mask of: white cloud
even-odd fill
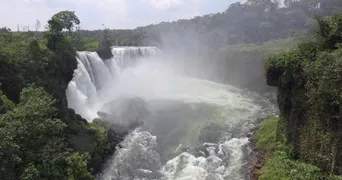
[[[16,30],[18,25],[21,27],[25,27],[29,26],[32,31],[37,18],[41,21],[42,25],[46,25],[49,18],[56,13],[63,10],[70,10],[75,11],[77,16],[79,16],[82,28],[87,29],[97,29],[102,28],[102,24],[111,27],[116,27],[116,28],[124,26],[125,20],[127,17],[126,4],[126,0],[0,0],[0,28],[5,26],[11,28],[12,30]],[[43,30],[43,26],[42,28],[39,30]]]
[[[16,31],[17,24],[24,26],[30,26],[31,31],[33,29],[36,19],[39,19],[42,25],[45,25],[50,17],[57,12],[64,10],[70,10],[75,11],[81,22],[82,29],[101,29],[103,28],[102,24],[109,28],[133,28],[163,21],[171,21],[183,18],[189,18],[198,15],[223,11],[227,8],[230,3],[235,2],[240,0],[0,0],[0,27],[6,26]]]
[[[140,0],[147,3],[148,3],[153,6],[159,9],[166,9],[171,7],[174,6],[184,3],[184,0]]]
[[[29,3],[40,3],[46,1],[44,0],[24,0],[24,2]]]

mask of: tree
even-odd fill
[[[75,26],[80,24],[80,21],[78,17],[76,16],[74,11],[61,11],[53,16],[52,19],[54,19],[58,21],[62,24],[63,28],[67,29],[69,31],[70,35],[72,31]]]
[[[113,55],[111,51],[111,45],[112,47],[111,38],[109,34],[109,30],[110,29],[106,28],[105,27],[104,34],[103,38],[100,43],[100,47],[98,51],[97,52],[99,56],[103,59],[109,59],[113,57]]]
[[[80,24],[80,22],[78,18],[73,11],[62,11],[58,13],[52,16],[52,17],[48,22],[48,26],[49,30],[45,33],[45,35],[48,40],[48,48],[53,51],[60,50],[60,51],[64,51],[69,49],[73,49],[71,47],[71,39],[72,38],[68,37],[67,38],[63,32],[64,29],[68,30],[69,34],[71,37],[72,31],[75,26]]]
[[[68,167],[67,171],[68,179],[71,180],[76,180],[80,179],[85,180],[92,180],[95,178],[91,176],[91,175],[87,170],[87,162],[89,161],[90,157],[89,153],[80,154],[78,153],[74,153],[72,154],[66,158],[66,161],[69,167]]]
[[[65,142],[65,130],[67,126],[60,120],[52,117],[56,116],[57,110],[54,106],[56,102],[54,98],[41,88],[29,87],[22,90],[19,104],[15,107],[7,102],[9,108],[13,109],[5,114],[0,116],[0,176],[6,180],[25,179],[25,180],[44,179],[77,179],[92,180],[93,178],[87,168],[87,164],[90,157],[88,153],[82,154],[76,153],[72,153]]]
[[[269,11],[269,10],[273,11],[277,9],[279,5],[279,1],[277,0],[247,0],[247,3],[252,4],[250,5],[257,4],[255,5],[260,5],[265,8],[265,10]]]
[[[75,26],[80,24],[80,21],[78,17],[76,16],[74,11],[62,11],[54,15],[53,16],[49,22],[52,26],[52,28],[56,28],[59,30],[66,29],[70,32],[69,33],[70,36],[73,29]]]
[[[9,110],[13,109],[15,106],[15,104],[6,97],[0,89],[0,115],[3,114],[4,114]]]
[[[57,119],[51,118],[56,114],[56,110],[53,106],[56,101],[42,89],[30,87],[23,90],[20,98],[20,102],[12,111],[0,116],[0,170],[0,177],[6,177],[6,179],[18,179],[29,167],[32,171],[33,164],[39,170],[41,177],[52,177],[50,170],[52,169],[43,169],[46,168],[51,168],[56,169],[52,166],[59,166],[59,164],[51,164],[47,166],[42,166],[47,159],[55,159],[57,162],[63,159],[63,140],[60,135],[65,127],[64,123]]]

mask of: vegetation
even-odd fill
[[[28,87],[30,88],[24,88],[20,96],[20,103],[10,111],[0,117],[1,136],[0,139],[1,170],[0,175],[7,179],[65,179],[65,175],[74,176],[80,175],[78,171],[85,171],[82,175],[85,179],[92,179],[87,169],[87,164],[82,161],[88,162],[89,157],[84,154],[75,154],[68,150],[63,136],[63,132],[67,125],[60,120],[52,117],[57,113],[54,107],[55,100],[41,88]],[[79,163],[77,166],[72,163]],[[62,166],[69,167],[66,169]]]
[[[97,173],[108,156],[113,153],[114,147],[110,144],[104,131],[93,124],[89,124],[72,110],[68,110],[65,91],[69,82],[73,78],[73,73],[77,66],[76,56],[77,38],[73,28],[80,23],[73,11],[62,11],[51,18],[48,23],[49,30],[44,32],[44,36],[37,36],[33,33],[14,33],[5,27],[0,30],[0,146],[0,178],[6,180],[12,180],[23,179],[27,180],[46,179],[78,179],[87,180],[94,179],[93,174]]]
[[[262,121],[259,129],[256,134],[256,147],[268,153],[274,152],[275,150],[279,148],[280,144],[279,140],[277,140],[277,132],[276,132],[279,119],[275,117],[271,117],[273,118],[267,119]]]
[[[244,52],[248,51],[257,52],[264,54],[267,56],[279,54],[280,53],[289,51],[295,48],[298,42],[298,38],[287,38],[285,39],[278,39],[269,41],[259,44],[252,43],[248,44],[239,44],[228,46],[225,47],[220,49],[220,51],[233,51]]]
[[[337,176],[330,175],[326,172],[322,172],[319,168],[311,164],[296,160],[294,160],[292,149],[286,143],[284,134],[276,133],[279,129],[280,122],[280,118],[273,117],[262,121],[260,128],[257,132],[256,137],[256,145],[259,150],[264,152],[267,159],[266,165],[262,168],[263,174],[259,178],[259,180],[271,180],[275,179],[284,180],[302,180],[325,179],[338,180],[342,178]]]
[[[65,90],[77,66],[76,50],[97,51],[103,59],[111,58],[110,46],[115,45],[133,46],[138,45],[153,45],[163,48],[171,47],[179,55],[192,54],[188,57],[204,57],[205,61],[212,58],[211,66],[203,65],[207,70],[214,72],[217,81],[227,82],[242,87],[257,86],[262,80],[258,75],[263,67],[255,65],[263,63],[264,59],[271,55],[282,53],[268,59],[264,66],[268,85],[278,87],[278,101],[281,117],[265,120],[257,134],[257,147],[265,151],[270,158],[260,179],[324,179],[329,172],[331,178],[335,178],[332,174],[342,175],[342,113],[342,60],[342,13],[332,15],[342,4],[340,0],[284,0],[284,6],[280,6],[277,0],[249,0],[245,3],[234,3],[224,12],[191,19],[140,27],[133,30],[104,30],[92,31],[80,30],[80,21],[73,11],[63,11],[56,14],[49,20],[46,32],[12,32],[7,28],[0,28],[0,178],[5,180],[68,179],[94,179],[93,175],[100,171],[102,165],[108,156],[112,154],[116,144],[109,140],[105,130],[95,124],[89,124],[72,110],[68,109]],[[188,144],[203,141],[215,142],[223,127],[220,116],[209,120],[202,115],[196,125],[185,122],[182,129],[171,132],[188,137],[178,141]],[[309,31],[316,34],[306,38],[296,46],[297,38],[305,36]],[[164,146],[174,146],[179,142],[169,142]],[[316,14],[326,18],[316,17],[316,22],[312,18]],[[263,87],[255,90],[264,91]],[[317,24],[317,31],[313,30]]]
[[[314,35],[301,42],[296,49],[270,58],[265,64],[268,85],[278,86],[278,102],[280,111],[281,119],[279,123],[283,125],[280,131],[285,134],[289,144],[293,147],[293,154],[295,159],[301,159],[311,163],[324,171],[342,175],[342,122],[341,117],[342,90],[341,86],[342,82],[342,66],[341,62],[342,49],[340,45],[342,41],[342,13],[338,13],[329,17],[323,18],[317,18],[318,23],[318,27]]]
[[[104,36],[99,46],[99,50],[97,51],[98,55],[102,58],[100,59],[109,59],[113,57],[113,55],[111,51],[112,44],[110,38],[108,31],[108,29],[105,29],[104,34]]]
[[[258,44],[279,39],[285,39],[289,37],[298,36],[311,32],[316,24],[313,19],[314,15],[326,16],[330,15],[338,9],[342,7],[341,1],[337,0],[249,0],[244,3],[239,2],[231,4],[224,12],[195,17],[191,19],[184,19],[171,22],[162,22],[158,24],[154,24],[132,30],[109,30],[109,36],[112,37],[112,44],[120,46],[153,45],[162,48],[166,48],[170,47],[180,52],[193,52],[191,53],[203,52],[203,49],[209,49],[214,50],[228,45],[257,43]],[[100,41],[104,35],[105,31],[101,30],[95,31],[80,31],[81,36]],[[200,49],[197,48],[200,44]],[[284,4],[284,6],[279,5]]]

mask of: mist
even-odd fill
[[[286,42],[293,37],[298,37],[311,31],[311,18],[314,13],[326,13],[314,7],[305,11],[294,2],[281,6],[272,0],[264,4],[240,3],[232,4],[225,12],[199,17],[189,20],[182,20],[143,27],[133,30],[132,33],[144,33],[143,37],[135,36],[138,40],[132,42],[135,46],[122,46],[118,40],[112,50],[113,58],[101,60],[96,53],[79,52],[78,57],[79,66],[75,77],[67,90],[69,105],[90,122],[107,121],[115,129],[128,131],[129,133],[103,170],[97,177],[99,180],[120,179],[156,179],[161,180],[184,179],[212,180],[233,179],[248,179],[250,170],[248,159],[252,152],[250,148],[248,134],[258,125],[258,119],[262,119],[277,113],[277,109],[263,94],[272,92],[276,89],[267,86],[264,76],[263,64],[272,53],[274,46],[282,46],[282,41]],[[86,84],[91,89],[82,87]]]
[[[152,179],[169,179],[176,175],[181,179],[195,173],[198,179],[206,178],[215,179],[234,177],[240,179],[246,176],[249,168],[244,166],[247,141],[246,135],[255,125],[257,119],[272,114],[275,110],[270,102],[257,94],[239,89],[233,86],[218,83],[193,75],[195,71],[205,73],[205,68],[198,67],[189,70],[188,60],[184,57],[180,59],[181,53],[170,56],[171,51],[165,51],[152,47],[112,47],[113,59],[101,60],[96,53],[84,52],[78,52],[78,60],[79,64],[73,80],[70,84],[67,91],[69,106],[90,122],[97,119],[105,120],[121,130],[125,129],[131,132],[121,144],[122,149],[118,150],[101,174],[98,175],[98,179],[108,179],[112,178],[129,179],[133,177]],[[179,157],[188,163],[180,173],[173,168],[179,163]],[[221,160],[232,156],[230,152],[235,154],[232,160],[225,162]],[[218,161],[211,162],[212,157]],[[217,167],[222,169],[217,173]]]

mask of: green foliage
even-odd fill
[[[330,50],[337,49],[336,45],[342,42],[342,26],[341,28],[342,20],[342,13],[338,13],[326,18],[316,17],[318,23],[318,27],[319,27],[317,31],[318,37],[321,42],[320,45],[323,51],[324,50]]]
[[[68,137],[70,145],[70,147],[79,152],[88,152],[90,156],[88,163],[88,166],[92,174],[95,174],[99,172],[107,158],[113,153],[113,149],[110,145],[104,130],[99,126],[95,124],[88,124],[84,127],[80,127],[78,128],[83,128],[78,130],[73,134],[72,134]]]
[[[5,113],[9,110],[13,109],[15,106],[15,104],[6,97],[0,89],[0,114],[4,114]]]
[[[104,32],[104,36],[100,43],[99,51],[98,49],[97,51],[98,55],[102,58],[100,59],[109,59],[113,57],[113,55],[111,51],[111,48],[112,44],[110,38],[108,29],[105,29]]]
[[[3,177],[14,178],[19,176],[24,172],[32,172],[34,165],[42,177],[52,177],[50,170],[59,167],[57,162],[61,160],[63,140],[61,134],[66,125],[60,121],[61,120],[50,118],[56,114],[56,110],[53,106],[55,100],[42,89],[30,87],[23,90],[21,94],[21,102],[11,111],[5,114],[0,117],[1,127],[1,144],[0,142],[1,169],[0,176]],[[49,164],[54,162],[52,161],[48,163],[52,169],[45,169],[39,166],[44,164],[44,159],[55,159],[56,164]],[[5,174],[11,174],[8,176]]]
[[[273,179],[282,180],[305,180],[322,179],[324,176],[321,174],[320,169],[312,165],[297,161],[292,160],[291,158],[286,152],[282,151],[277,151],[273,157],[267,161],[266,165],[263,168],[264,172],[265,173],[258,178],[261,180],[275,180]]]
[[[57,109],[54,107],[55,99],[41,88],[27,87],[21,92],[20,102],[13,110],[8,112],[0,117],[0,168],[1,166],[0,176],[9,179],[28,179],[32,180],[37,179],[93,179],[88,170],[87,166],[90,156],[88,153],[81,154],[77,153],[71,153],[64,139],[67,125],[60,120],[53,118],[56,114]]]
[[[122,46],[151,45],[162,47],[171,47],[180,51],[191,52],[196,52],[199,43],[202,49],[217,49],[229,45],[254,44],[258,44],[277,39],[283,39],[311,32],[315,24],[312,20],[314,14],[323,15],[325,16],[330,15],[338,9],[342,7],[342,3],[338,0],[285,0],[284,3],[288,6],[280,6],[280,1],[270,0],[251,0],[245,3],[237,2],[230,5],[224,12],[195,17],[191,19],[184,19],[171,22],[164,22],[130,30],[110,30],[109,32],[112,38],[112,44]],[[95,31],[82,31],[82,36],[91,37],[92,39],[101,40],[105,32],[101,30]]]
[[[275,117],[271,117],[273,118],[267,119],[262,121],[259,129],[256,134],[256,147],[261,150],[267,152],[265,153],[270,153],[275,151],[280,145],[277,139],[277,131],[276,133],[278,122],[279,124],[279,119]]]
[[[86,51],[90,51],[94,52],[98,50],[100,46],[100,42],[96,40],[89,40],[85,42],[84,49],[82,49]]]
[[[62,11],[52,16],[51,20],[48,21],[50,29],[56,32],[58,31],[62,31],[62,29],[67,29],[70,34],[72,30],[75,25],[79,25],[80,23],[80,21],[77,16],[76,16],[74,11]]]
[[[44,179],[94,179],[91,175],[99,172],[106,158],[113,153],[114,147],[110,146],[104,131],[100,130],[96,127],[89,124],[72,110],[68,109],[67,104],[65,90],[77,66],[75,45],[79,40],[75,33],[70,33],[74,26],[80,24],[74,12],[61,12],[52,17],[49,23],[49,29],[41,39],[28,33],[14,33],[6,29],[0,29],[0,139],[0,178],[6,180],[25,179],[29,180]],[[98,41],[91,41],[87,39],[81,42],[89,42],[90,49],[98,46]],[[68,35],[64,30],[70,30]]]
[[[225,47],[222,49],[220,50],[239,51],[253,51],[263,53],[267,55],[267,56],[272,55],[273,55],[292,50],[296,47],[298,40],[293,38],[287,38],[285,39],[280,39],[268,41],[264,43],[260,44],[251,43],[249,44],[240,44],[232,45]]]
[[[336,180],[341,177],[330,175],[326,172],[324,173],[317,167],[311,164],[300,161],[294,159],[292,152],[292,148],[286,145],[286,141],[283,133],[278,133],[282,125],[282,122],[279,118],[273,117],[262,121],[261,125],[259,129],[256,134],[256,145],[259,150],[264,151],[267,159],[266,164],[262,168],[263,174],[258,178],[261,180],[271,180],[275,179],[284,180],[302,180],[323,179],[327,179]]]
[[[340,45],[342,36],[342,12],[326,18],[317,18],[318,24],[318,29],[315,35],[306,39],[298,45],[298,49],[269,58],[265,65],[267,80],[268,84],[279,88],[278,98],[278,102],[281,115],[284,120],[284,128],[286,136],[289,142],[293,147],[295,156],[314,164],[326,172],[338,173],[342,173],[342,151],[340,147],[342,146],[341,127],[342,90],[341,86],[342,82],[342,67],[341,60],[342,50]]]
[[[88,153],[82,154],[76,153],[74,153],[72,154],[66,158],[66,162],[68,166],[67,172],[68,174],[68,180],[76,180],[80,179],[85,180],[94,180],[94,178],[87,170],[87,162],[90,158],[90,156]]]
[[[296,77],[294,73],[295,72],[301,67],[301,61],[302,59],[300,55],[297,50],[293,50],[293,51],[283,53],[277,56],[273,56],[268,59],[265,63],[264,67],[266,72],[267,81],[268,85],[279,86],[284,86],[284,87],[289,85],[295,81],[299,80],[299,77]]]

